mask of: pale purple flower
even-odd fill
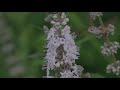
[[[113,63],[108,65],[106,69],[107,71],[107,73],[112,73],[118,75],[120,74],[120,61],[118,60],[114,62]]]
[[[60,72],[61,76],[60,78],[81,78],[81,76],[83,72],[84,68],[79,65],[75,65],[73,66],[72,66],[70,70],[65,70],[64,72]]]
[[[73,32],[71,35],[70,26],[67,25],[67,22],[70,20],[65,16],[67,15],[63,12],[59,13],[61,12],[53,14],[51,22],[52,26],[52,27],[48,33],[47,42],[48,40],[47,49],[47,53],[45,58],[47,61],[47,65],[46,69],[47,73],[47,78],[51,77],[50,72],[50,70],[56,70],[58,68],[64,67],[64,68],[60,70],[59,75],[60,75],[59,78],[79,78],[83,70],[83,69],[79,64],[79,66],[75,64],[75,60],[79,58],[78,56],[80,55],[79,53],[79,49],[75,44],[74,40],[76,37],[76,36]]]
[[[115,26],[111,24],[109,24],[107,28],[108,33],[112,35],[114,35],[115,31],[114,33],[115,29]]]
[[[117,51],[120,47],[119,43],[115,41],[116,42],[104,43],[104,46],[101,47],[102,51],[101,50],[102,54],[107,55],[107,56],[112,55],[117,53]]]

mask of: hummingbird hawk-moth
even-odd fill
[[[116,22],[118,18],[116,17],[114,17],[114,18],[104,23],[104,26],[97,27],[93,26],[92,25],[89,29],[88,27],[88,32],[92,33],[96,35],[106,35],[108,31],[107,30],[109,29],[107,29],[109,25],[114,25]]]

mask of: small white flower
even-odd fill
[[[64,64],[62,60],[60,63],[62,66]]]
[[[120,74],[120,61],[118,59],[117,61],[111,64],[110,64],[106,67],[107,73],[112,73],[118,75]]]
[[[62,13],[61,16],[62,19],[66,18],[66,17],[65,13]]]
[[[60,78],[73,78],[71,76],[71,72],[69,71],[63,71],[65,72],[60,72],[61,76]]]
[[[114,54],[116,54],[118,49],[119,47],[120,49],[120,47],[119,43],[115,41],[116,42],[104,43],[104,46],[101,47],[102,51],[101,50],[102,54],[103,54],[108,56]]]
[[[60,24],[65,25],[68,23],[65,21],[64,21]]]
[[[108,34],[114,35],[115,27],[114,25],[110,24],[109,24],[107,28]]]
[[[49,30],[49,28],[48,27],[44,25],[43,27],[45,34],[48,34]]]
[[[69,22],[69,18],[67,18],[63,21],[68,22]]]
[[[57,14],[54,14],[52,18],[54,19],[58,18]]]
[[[57,67],[60,67],[60,62],[58,62],[54,65]]]
[[[102,16],[103,16],[102,12],[90,12],[90,18],[94,20],[97,18],[95,17]]]
[[[55,25],[53,24],[56,24],[56,22],[52,20],[51,23],[51,24]]]
[[[60,24],[60,22],[58,22],[55,24],[59,26]]]

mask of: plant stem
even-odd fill
[[[98,16],[99,21],[102,27],[104,27],[104,24],[102,19],[101,16]]]

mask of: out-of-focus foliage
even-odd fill
[[[5,21],[6,23],[6,28],[9,27],[10,29],[8,34],[12,33],[11,34],[12,43],[14,44],[15,49],[13,54],[18,58],[19,62],[15,63],[15,65],[8,65],[9,59],[6,62],[6,58],[10,56],[11,55],[4,54],[2,51],[3,45],[4,44],[0,43],[0,77],[15,77],[10,74],[12,68],[13,68],[20,63],[24,68],[22,75],[19,77],[41,77],[45,75],[45,71],[42,70],[42,66],[44,63],[44,57],[45,55],[44,50],[44,46],[46,43],[45,39],[46,39],[43,29],[42,30],[43,25],[47,25],[49,24],[44,21],[45,16],[46,18],[47,13],[39,12],[13,12],[1,12],[0,15],[0,22],[1,24],[1,19]],[[111,74],[106,74],[106,66],[111,63],[112,63],[112,61],[111,57],[106,57],[101,54],[101,50],[100,48],[103,44],[103,40],[98,39],[93,35],[86,30],[89,26],[89,12],[68,12],[67,14],[70,19],[69,25],[71,26],[71,31],[76,33],[77,37],[75,41],[78,47],[80,47],[80,57],[78,61],[77,59],[77,63],[83,66],[85,70],[85,72],[89,72],[93,78],[103,78],[110,77],[108,78],[116,77],[120,77],[120,76],[116,76]],[[110,21],[111,24],[111,22],[115,24],[116,28],[115,35],[110,37],[111,41],[116,41],[120,42],[120,12],[104,12],[103,21],[106,22]],[[116,56],[116,57],[119,61],[120,58],[120,50],[119,50]],[[0,33],[5,30],[1,28]],[[2,35],[0,34],[0,41],[3,40],[1,39]],[[18,70],[19,72],[19,69],[15,69]]]

